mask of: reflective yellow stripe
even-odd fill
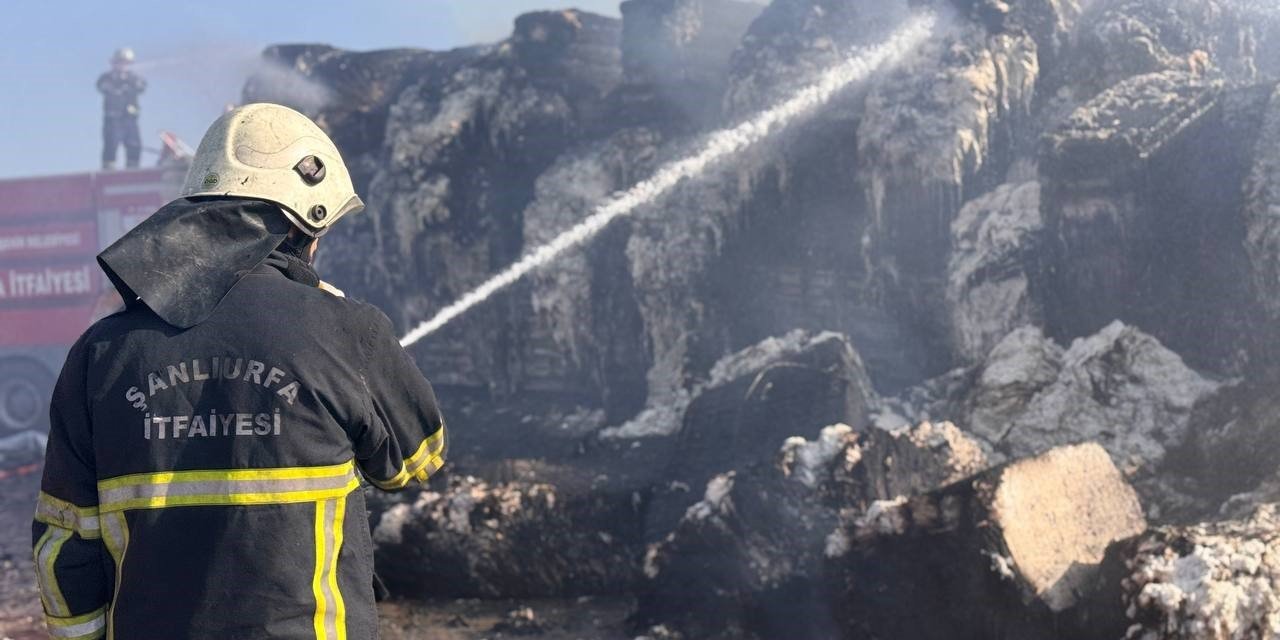
[[[56,575],[56,561],[63,545],[73,536],[73,532],[58,526],[51,525],[36,543],[36,565],[43,605],[48,615],[59,617],[70,617],[70,610],[61,591]]]
[[[99,511],[97,507],[81,507],[54,497],[44,492],[40,492],[38,496],[35,515],[34,519],[39,522],[71,530],[85,539],[95,539],[100,538]]]
[[[46,616],[46,621],[50,637],[60,640],[92,640],[103,637],[105,631],[107,607],[104,607],[93,612],[79,616],[71,617],[62,617]]]
[[[345,497],[317,502],[314,527],[315,561],[312,588],[316,603],[313,625],[317,640],[347,640],[346,628],[345,605],[338,582],[338,561],[343,541],[343,530],[346,506]]]
[[[385,490],[393,490],[405,487],[412,478],[423,482],[433,473],[443,466],[443,455],[446,438],[446,429],[443,424],[436,432],[422,442],[416,451],[410,456],[402,461],[402,466],[397,475],[388,480],[370,479],[374,485]]]
[[[345,603],[343,599],[338,581],[338,561],[343,542],[343,533],[346,505],[346,497],[335,500],[334,513],[334,518],[331,524],[333,538],[332,553],[329,566],[329,585],[333,598],[335,607],[334,616],[334,625],[337,640],[347,640]]]
[[[99,484],[100,510],[103,514],[130,509],[147,509],[177,506],[218,505],[252,505],[312,502],[345,496],[359,485],[353,461],[341,465],[299,468],[173,472],[137,475],[111,479]]]
[[[324,640],[327,635],[325,631],[325,619],[327,611],[327,602],[323,581],[327,554],[326,517],[327,501],[320,501],[315,504],[316,512],[314,526],[315,564],[314,568],[312,589],[316,602],[316,607],[313,622],[314,630],[319,640]]]
[[[421,482],[425,482],[428,478],[442,467],[444,463],[443,457],[435,456],[425,462],[421,469],[416,472],[415,477]]]

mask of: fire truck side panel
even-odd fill
[[[118,301],[96,264],[95,255],[102,249],[175,196],[182,176],[178,169],[151,170],[0,180],[0,437],[24,430],[47,430],[48,397],[68,349],[105,305],[113,305]]]

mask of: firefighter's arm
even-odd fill
[[[365,476],[376,486],[385,490],[403,489],[412,481],[424,482],[443,465],[447,447],[445,427],[433,389],[406,351],[399,345],[390,322],[384,314],[375,310],[371,324],[374,329],[366,341],[367,365],[362,374],[367,393],[367,424],[354,438],[358,463]]]
[[[33,523],[33,548],[38,584],[51,638],[95,639],[105,636],[106,613],[110,597],[100,525],[89,416],[85,391],[84,339],[71,350],[55,388],[51,403],[51,423],[43,478]]]

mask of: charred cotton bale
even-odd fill
[[[1132,625],[1124,637],[1130,640],[1242,640],[1280,637],[1280,506],[1269,504],[1258,507],[1252,515],[1241,520],[1184,527],[1162,527],[1116,546],[1109,555],[1124,559],[1127,578],[1123,582],[1124,601]]]
[[[831,472],[835,503],[842,507],[865,507],[878,500],[886,500],[927,492],[977,474],[989,466],[990,455],[984,443],[968,435],[949,422],[934,423],[924,422],[914,427],[891,431],[872,429],[861,437],[854,455],[846,454],[846,460],[856,456],[856,464],[836,465]]]
[[[1200,368],[1237,374],[1241,348],[1249,348],[1250,321],[1260,306],[1250,286],[1256,269],[1248,261],[1257,245],[1246,241],[1244,185],[1260,130],[1263,107],[1255,89],[1234,89],[1191,72],[1167,71],[1128,78],[1076,109],[1059,127],[1046,135],[1040,164],[1042,211],[1047,236],[1055,240],[1045,245],[1046,268],[1034,279],[1032,290],[1042,291],[1047,334],[1059,339],[1089,334],[1118,317],[1149,332]],[[1214,170],[1208,173],[1199,158],[1215,157]]]
[[[991,353],[970,396],[969,424],[973,430],[1015,457],[1033,456],[1055,446],[1095,440],[1104,446],[1123,467],[1150,471],[1162,462],[1168,449],[1182,444],[1187,436],[1189,420],[1195,403],[1217,391],[1219,384],[1188,367],[1179,355],[1136,327],[1113,322],[1096,334],[1075,340],[1065,352],[1043,338],[1037,329],[1023,328],[1010,334]]]
[[[859,435],[846,425],[831,425],[815,439],[791,438],[782,446],[779,469],[759,468],[717,476],[708,483],[703,500],[688,509],[674,531],[648,549],[637,618],[642,625],[662,624],[692,637],[829,638],[839,634],[823,591],[822,569],[826,538],[836,524],[838,508],[858,509],[889,492],[912,494],[928,491],[975,473],[986,465],[981,448],[951,424],[925,424],[891,433],[877,429]]]
[[[1000,640],[1073,637],[1114,637],[1123,633],[1098,629],[1065,634],[1081,592],[1089,590],[1108,544],[1140,533],[1147,527],[1136,496],[1101,446],[1086,444],[1056,449],[1037,457],[1002,466],[929,494],[879,503],[835,532],[828,541],[828,573],[833,603],[846,637]]]
[[[873,247],[875,273],[887,283],[885,294],[900,323],[913,327],[933,358],[928,369],[941,373],[951,365],[946,342],[948,320],[945,308],[935,302],[943,297],[952,243],[951,227],[969,193],[980,192],[1008,169],[1016,153],[1012,143],[1031,109],[1035,86],[1041,76],[1037,43],[1026,33],[991,34],[976,23],[964,23],[927,41],[869,90],[857,128],[858,175],[872,222],[867,234]]]
[[[825,426],[838,423],[857,425],[866,424],[868,409],[876,398],[859,356],[847,338],[836,333],[811,334],[800,331],[769,340],[720,360],[711,370],[711,379],[687,407],[666,474],[673,485],[698,489],[715,475],[755,464],[771,464],[784,440],[796,434],[816,434]],[[648,512],[648,538],[654,541],[671,530],[698,496],[683,490],[657,494]]]
[[[958,361],[968,363],[980,362],[1001,339],[1011,331],[1025,324],[1037,324],[1042,315],[1041,305],[1032,293],[1030,268],[1042,242],[1043,223],[1040,211],[1040,186],[1036,181],[1019,184],[1007,184],[966,204],[951,224],[953,247],[947,270],[946,304],[949,313],[952,348]]]
[[[1006,335],[977,366],[951,373],[883,402],[878,421],[885,424],[947,416],[964,426],[966,433],[988,444],[998,458],[1015,459],[1037,455],[1054,447],[1092,441],[1104,447],[1139,493],[1150,518],[1193,521],[1231,493],[1249,490],[1274,467],[1274,448],[1268,448],[1267,402],[1252,406],[1253,398],[1273,386],[1263,384],[1243,393],[1189,367],[1183,359],[1152,336],[1134,327],[1115,321],[1092,336],[1075,339],[1065,350],[1035,326],[1023,326]],[[1223,494],[1207,501],[1188,476],[1200,481],[1221,479]],[[1192,465],[1185,454],[1191,448],[1201,455],[1202,465]],[[1249,419],[1235,419],[1243,411]]]
[[[554,597],[623,593],[631,587],[638,571],[634,560],[639,554],[636,538],[640,525],[631,496],[589,491],[589,487],[561,488],[548,484],[525,482],[490,484],[474,478],[453,478],[445,491],[423,491],[413,503],[395,505],[383,513],[374,534],[379,572],[394,594],[412,597],[470,597],[503,598]]]
[[[1266,51],[1266,43],[1273,38],[1278,27],[1268,14],[1274,11],[1273,4],[1216,0],[1125,0],[1121,2],[1071,4],[1088,5],[1073,39],[1068,71],[1082,86],[1074,90],[1079,95],[1093,95],[1110,84],[1135,75],[1168,70],[1192,71],[1225,77],[1236,82],[1252,82],[1260,75],[1274,74],[1276,61]]]
[[[1280,316],[1280,87],[1275,87],[1268,99],[1262,126],[1258,134],[1256,153],[1245,188],[1246,197],[1244,216],[1247,232],[1245,246],[1253,274],[1253,280],[1261,301],[1272,320]]]
[[[740,0],[628,0],[619,6],[623,17],[622,52],[625,81],[614,97],[622,122],[628,124],[655,124],[661,127],[680,127],[687,124],[706,125],[719,116],[720,104],[727,82],[730,57],[737,48],[749,25],[761,12],[762,6]]]
[[[418,74],[408,86],[391,97],[382,129],[386,133],[370,162],[374,170],[366,192],[367,210],[326,253],[324,269],[352,283],[351,293],[379,305],[401,329],[417,324],[484,281],[499,266],[512,263],[530,249],[522,239],[522,212],[534,197],[534,183],[566,150],[588,140],[604,118],[605,96],[621,81],[620,21],[586,12],[569,10],[534,13],[518,17],[511,37],[497,45],[466,50],[462,61]],[[565,382],[544,376],[523,350],[530,311],[528,297],[514,296],[472,312],[466,322],[449,326],[439,338],[416,345],[414,356],[438,386],[467,388],[502,399],[515,392],[579,392],[576,379]]]
[[[1280,438],[1275,437],[1280,424],[1280,400],[1275,393],[1277,377],[1273,372],[1226,386],[1220,393],[1197,404],[1190,422],[1193,434],[1189,472],[1200,479],[1212,498],[1219,502],[1239,493],[1254,491],[1260,483],[1280,470]]]
[[[827,638],[835,636],[835,627],[821,594],[822,540],[836,523],[836,512],[819,503],[813,492],[800,483],[785,480],[775,470],[721,474],[708,483],[702,500],[689,508],[677,527],[663,540],[650,546],[644,561],[645,580],[639,594],[636,620],[642,629],[659,623],[690,638]]]

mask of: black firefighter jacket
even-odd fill
[[[424,479],[443,465],[445,431],[432,388],[397,342],[389,319],[375,308],[288,278],[280,260],[268,260],[240,279],[207,319],[186,331],[170,326],[141,304],[97,322],[72,348],[53,395],[50,439],[33,532],[38,576],[49,628],[54,638],[180,639],[301,638],[375,638],[372,546],[360,479],[390,491]]]

